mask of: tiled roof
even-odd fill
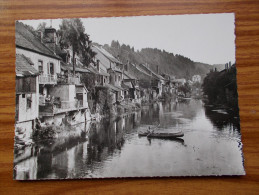
[[[68,70],[73,71],[73,66],[65,63],[63,62],[61,62],[61,69],[64,70]],[[76,66],[75,69],[76,72],[82,72],[86,73],[90,72],[87,68],[79,67]]]
[[[124,71],[124,79],[128,79],[137,80],[137,78],[128,72],[126,71]]]
[[[31,60],[30,59],[30,58],[23,56],[25,55],[16,54],[16,75],[19,76],[27,76],[38,75],[38,71],[32,66],[33,64]]]
[[[58,59],[62,59],[60,57],[56,55],[47,47],[30,31],[26,28],[24,24],[20,22],[16,22],[15,37],[15,42],[16,46],[25,48],[41,54],[44,55],[54,58]]]
[[[113,54],[111,54],[101,47],[102,46],[93,45],[92,47],[93,51],[97,52],[102,54],[111,61],[115,63],[122,64],[122,63],[113,56],[111,55]]]
[[[100,75],[106,76],[110,76],[110,74],[109,74],[103,70],[101,68],[99,73],[98,70],[94,67],[90,65],[88,68],[89,71],[95,74]]]
[[[160,75],[156,73],[152,70],[144,65],[145,64],[140,64],[139,67],[142,71],[143,72],[145,72],[148,76],[151,72],[152,76],[153,77],[157,79],[164,80],[164,78]]]

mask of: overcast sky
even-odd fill
[[[101,44],[110,44],[112,40],[117,40],[122,43],[132,46],[134,46],[135,50],[148,47],[153,48],[158,48],[176,54],[180,54],[190,58],[194,61],[212,64],[222,64],[230,61],[235,62],[235,51],[234,14],[200,14],[198,15],[184,15],[150,16],[126,17],[98,18],[92,18],[82,19],[87,34],[89,34],[92,41]],[[49,27],[50,25],[50,20],[22,20],[22,22],[31,25],[36,29],[39,23],[45,21]],[[52,19],[52,26],[58,30],[61,19]]]

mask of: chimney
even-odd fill
[[[38,36],[41,42],[42,44],[43,42],[43,32],[42,31],[38,31]]]
[[[97,69],[99,73],[100,71],[100,63],[99,65],[100,61],[98,59],[97,61]]]
[[[45,39],[45,45],[49,48],[56,54],[56,46],[57,38],[56,29],[51,27],[49,28],[45,28],[45,33],[44,31]]]

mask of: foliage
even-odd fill
[[[91,92],[92,91],[94,90],[95,86],[96,75],[94,74],[86,73],[82,73],[80,79],[81,77],[81,82],[86,86],[87,90]]]
[[[47,24],[46,22],[43,22],[39,24],[37,28],[37,32],[38,31],[44,32]]]
[[[73,71],[75,75],[75,56],[76,54],[82,56],[83,62],[84,64],[89,65],[92,61],[92,60],[95,55],[95,54],[91,49],[91,42],[88,35],[85,33],[85,29],[83,24],[81,20],[79,19],[63,19],[61,23],[60,28],[58,31],[58,35],[61,37],[60,43],[61,47],[65,48],[69,48],[69,46],[72,50],[73,66]]]
[[[190,94],[191,90],[191,86],[187,83],[185,83],[185,84],[178,87],[178,91],[183,93],[185,96],[186,97],[189,92]]]
[[[104,45],[104,48],[109,52],[115,56],[119,56],[120,60],[124,63],[130,62],[138,65],[141,64],[145,64],[145,63],[149,64],[151,69],[156,72],[157,64],[159,67],[160,73],[166,73],[172,75],[176,75],[180,78],[184,78],[188,79],[197,74],[201,75],[203,77],[208,73],[211,68],[210,65],[192,61],[192,60],[188,58],[181,55],[175,55],[172,53],[166,52],[165,50],[161,50],[156,48],[144,48],[139,51],[135,51],[135,49],[129,45],[121,44],[117,41],[112,41],[110,46],[108,45]]]
[[[54,127],[52,126],[48,126],[46,127],[42,127],[39,129],[35,129],[34,133],[33,134],[33,139],[38,140],[42,140],[55,138],[56,133]]]
[[[96,102],[94,103],[99,104],[100,108],[99,112],[101,112],[98,114],[105,115],[109,115],[113,114],[113,111],[114,107],[112,103],[112,96],[110,91],[106,88],[99,88],[101,89],[97,89],[96,94]]]
[[[208,99],[210,103],[223,104],[227,105],[235,109],[238,109],[238,104],[237,100],[238,96],[237,92],[236,75],[236,69],[234,64],[228,71],[226,70],[220,72],[214,71],[210,72],[204,79],[202,86],[204,94],[207,95]]]

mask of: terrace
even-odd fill
[[[66,84],[79,85],[81,84],[79,76],[67,75],[59,75],[58,78],[57,82],[60,84]]]
[[[57,76],[55,75],[48,75],[42,74],[40,75],[39,76],[39,84],[57,84]]]
[[[62,101],[61,102],[59,98],[54,98],[53,100],[49,102],[45,101],[44,102],[42,101],[40,102],[39,113],[40,117],[45,116],[53,116],[56,114],[63,113],[76,110],[83,109],[87,108],[87,106],[84,106],[83,101],[84,100],[76,100],[72,102]]]

